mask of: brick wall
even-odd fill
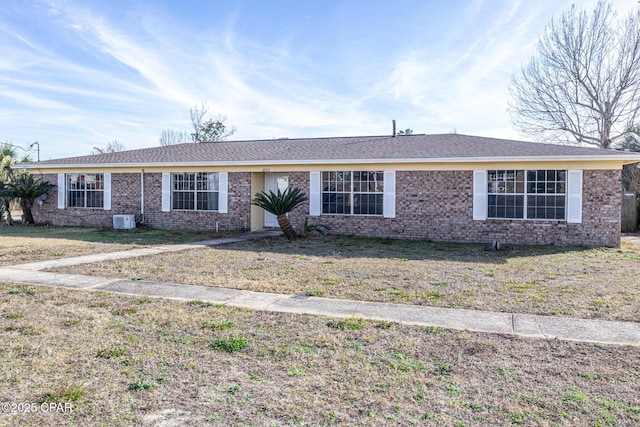
[[[396,218],[331,215],[323,215],[309,218],[309,223],[325,225],[331,234],[345,234],[378,237],[421,239],[440,241],[473,242],[489,243],[495,240],[507,244],[512,243],[599,246],[618,246],[620,235],[620,188],[621,172],[614,170],[584,170],[583,175],[583,222],[579,224],[553,221],[494,220],[478,221],[472,220],[473,194],[473,177],[471,171],[435,171],[431,172],[401,171],[396,172]],[[309,191],[309,173],[291,173],[289,185]],[[297,229],[301,230],[308,210],[308,204],[291,213],[292,222]]]
[[[217,224],[219,231],[247,231],[250,227],[250,179],[251,173],[228,173],[228,213],[224,214],[216,212],[198,211],[181,211],[161,212],[161,173],[145,173],[145,211],[144,220],[146,224],[153,228],[173,230],[179,229],[190,230],[215,230]]]
[[[113,223],[112,217],[116,214],[140,214],[140,175],[132,173],[112,174],[112,210],[106,210],[99,208],[75,208],[57,209],[58,188],[51,189],[48,198],[41,206],[34,206],[33,212],[36,223],[46,223],[54,225],[102,227],[112,227]],[[57,174],[52,174],[41,175],[46,180],[57,185]]]
[[[36,222],[68,226],[112,227],[112,216],[118,214],[135,214],[137,222],[142,222],[152,228],[165,229],[206,230],[214,230],[217,224],[219,231],[237,231],[248,230],[250,223],[250,173],[229,173],[228,202],[228,214],[202,211],[183,211],[161,212],[161,173],[145,173],[144,178],[145,193],[144,208],[144,218],[141,212],[141,173],[113,173],[111,178],[112,186],[112,209],[108,211],[101,209],[73,208],[57,209],[57,187],[50,191],[48,199],[40,206],[34,206],[33,213]],[[41,176],[50,182],[57,184],[57,174],[49,174]]]
[[[379,237],[489,243],[495,240],[507,244],[513,243],[600,246],[619,246],[621,205],[620,190],[621,171],[613,170],[584,170],[583,175],[583,223],[579,224],[551,221],[494,220],[476,221],[472,219],[472,171],[397,171],[396,176],[396,218],[330,215],[323,215],[309,218],[310,223],[329,226],[329,233]],[[245,231],[250,227],[251,173],[229,173],[228,213],[185,211],[161,212],[161,173],[145,173],[145,215],[142,219],[140,205],[140,174],[112,174],[112,210],[90,209],[57,209],[57,189],[52,190],[43,205],[34,207],[35,221],[61,225],[111,227],[113,214],[136,214],[136,219],[155,229],[213,230],[217,224],[221,231]],[[289,173],[289,186],[300,188],[309,194],[309,172]],[[308,212],[308,202],[295,210],[290,216],[295,229],[301,230]],[[57,175],[44,175],[49,181],[57,183]]]

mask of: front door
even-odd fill
[[[276,193],[279,189],[283,193],[288,187],[288,174],[265,173],[265,191],[268,195],[269,191]],[[265,219],[264,221],[265,227],[278,227],[277,219],[275,215],[265,211]]]

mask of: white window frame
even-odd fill
[[[384,216],[384,175],[383,171],[324,171],[321,176],[322,182],[321,199],[321,214],[326,215],[357,216],[367,216],[380,217]],[[382,207],[380,213],[356,213],[355,200],[360,196],[369,196],[372,195],[380,197],[382,202]],[[328,194],[342,195],[349,198],[346,205],[349,207],[349,212],[336,213],[332,212],[325,212],[324,196]],[[374,182],[378,182],[381,187],[379,191],[356,191],[356,175],[364,174],[374,174],[380,177],[379,181],[374,178]],[[339,174],[344,174],[345,178],[348,173],[348,178],[344,182],[342,190],[329,191],[324,189],[325,178],[325,174]],[[359,181],[362,182],[370,182],[368,181]]]
[[[184,172],[162,172],[161,187],[161,211],[164,212],[178,211],[183,212],[207,212],[228,213],[228,172],[187,172],[190,173],[208,173],[206,174],[214,173],[218,175],[218,187],[217,191],[218,195],[218,210],[207,210],[197,209],[197,195],[195,194],[198,190],[194,188],[194,209],[173,209],[173,175],[182,173]]]
[[[366,216],[376,218],[382,217],[387,218],[396,218],[396,171],[383,171],[383,211],[382,215],[352,215],[355,216]],[[309,180],[309,216],[331,215],[352,216],[349,214],[326,214],[322,213],[322,193],[322,175],[323,171],[310,171]]]
[[[554,170],[566,170],[565,194],[565,219],[539,219],[517,218],[488,218],[488,170],[473,170],[473,220],[479,220],[483,221],[489,219],[493,220],[538,221],[549,221],[573,223],[582,223],[582,202],[583,170],[555,169]],[[525,189],[525,208],[524,215],[526,218],[526,186]],[[524,169],[525,173],[528,170]]]
[[[522,197],[522,216],[509,217],[507,216],[486,216],[491,219],[502,220],[554,221],[565,222],[567,217],[567,201],[568,197],[567,184],[567,177],[568,173],[566,169],[507,169],[505,170],[491,170],[496,173],[502,172],[504,176],[513,176],[497,181],[492,181],[488,178],[487,200],[491,197],[500,195],[518,197]],[[564,214],[562,218],[539,218],[529,217],[529,206],[530,198],[539,196],[552,197],[561,197],[565,200],[562,209]],[[539,192],[529,192],[529,187],[532,182],[539,183],[543,183],[543,187],[548,187],[549,183],[554,183],[554,192],[549,192],[545,191]],[[547,176],[549,172],[554,172],[557,176],[558,172],[563,172],[564,176],[564,181],[552,180],[547,180]],[[542,170],[545,178],[546,179],[529,181],[529,176],[532,172],[537,175]],[[559,182],[563,184],[564,192],[560,192],[557,190]],[[503,191],[500,191],[500,183],[503,183]],[[509,186],[513,187],[511,191],[506,191]],[[521,174],[522,179],[518,181],[517,177]],[[488,213],[491,206],[487,201],[488,209]],[[493,190],[491,183],[496,183]]]
[[[67,208],[72,209],[90,209],[111,210],[111,173],[76,172],[78,173],[64,173],[58,174],[58,208],[63,209]],[[84,194],[83,200],[84,200],[83,206],[69,206],[69,202],[70,198],[68,193],[71,191],[82,191]],[[102,193],[102,206],[87,206],[87,192]],[[70,189],[70,180],[73,175],[85,175],[85,187],[82,189]],[[101,176],[102,180],[102,189],[87,189],[86,184],[87,180],[86,179],[87,176],[92,176],[94,180]]]
[[[219,205],[219,177],[217,172],[177,172],[171,174],[171,206],[173,211],[200,211],[217,212]],[[215,205],[214,209],[200,207],[200,197],[206,198],[208,202],[214,201]],[[191,200],[184,199],[180,202],[178,195],[189,195]],[[184,203],[193,203],[193,207],[185,207]],[[181,184],[189,188],[175,188]],[[176,203],[184,205],[176,208]]]

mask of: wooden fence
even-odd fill
[[[623,193],[622,206],[621,231],[625,233],[635,233],[638,229],[638,209],[637,196],[633,193]]]

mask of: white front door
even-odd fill
[[[265,173],[265,191],[268,195],[269,191],[276,193],[279,189],[283,193],[288,187],[288,174]],[[275,215],[265,211],[265,222],[264,220],[265,227],[278,227],[277,219]]]

